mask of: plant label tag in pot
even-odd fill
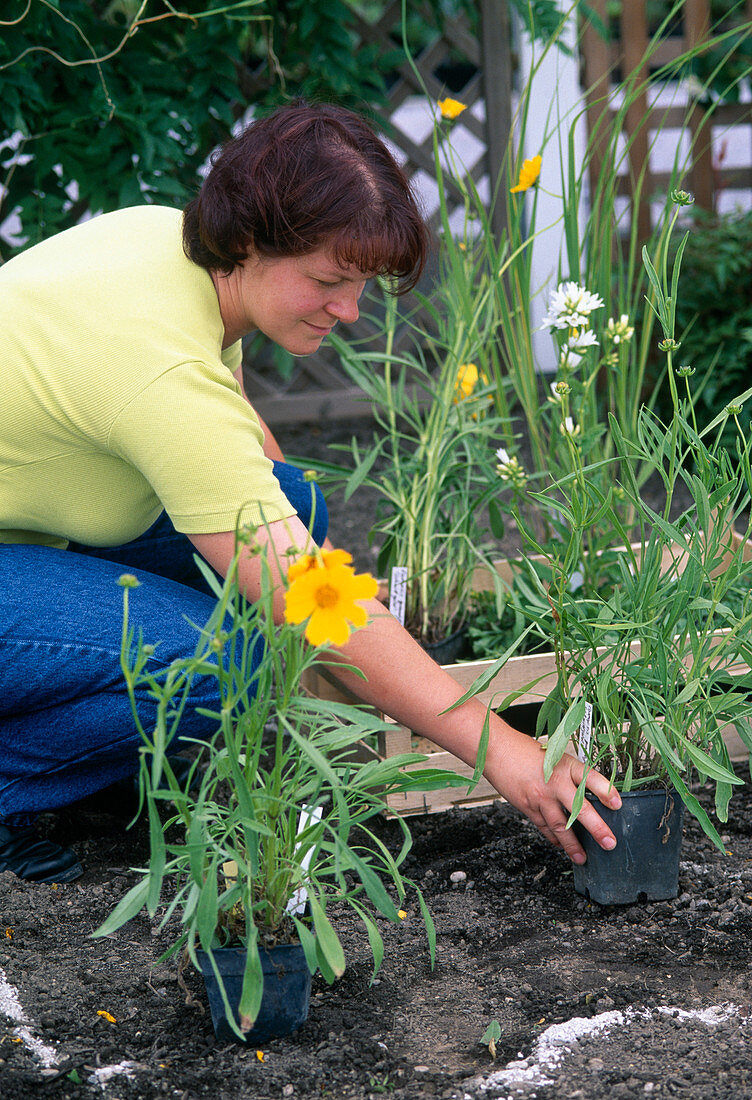
[[[322,817],[322,807],[314,807],[307,805],[302,808],[297,828],[298,835],[310,825],[318,823]],[[307,899],[307,892],[305,887],[299,887],[287,903],[286,911],[294,915],[301,915],[305,910]],[[313,847],[309,847],[300,861],[300,865],[303,870],[307,870],[313,854]],[[296,853],[301,845],[296,844]]]
[[[407,576],[407,567],[403,566],[394,566],[391,571],[390,584],[389,611],[404,627],[406,598]]]
[[[579,734],[577,754],[579,759],[583,762],[588,758],[590,748],[592,731],[592,719],[593,707],[591,703],[585,702],[585,712],[579,730]]]

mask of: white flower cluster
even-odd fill
[[[590,324],[590,316],[593,311],[604,306],[602,298],[576,283],[571,281],[559,285],[551,294],[548,312],[543,321],[543,327],[551,329],[566,329],[575,330],[588,329]]]
[[[558,284],[557,289],[551,293],[548,312],[544,318],[542,327],[552,331],[567,330],[566,344],[562,347],[559,367],[564,370],[575,368],[581,360],[583,354],[588,348],[598,346],[599,342],[590,325],[591,312],[604,306],[603,298],[572,281]]]
[[[524,488],[526,480],[526,476],[523,468],[516,457],[510,457],[507,451],[503,447],[499,447],[495,452],[498,462],[496,469],[498,474],[501,479],[508,482],[515,488],[520,489]]]
[[[606,337],[612,344],[616,345],[629,342],[634,334],[634,328],[629,325],[629,318],[627,314],[622,314],[617,322],[614,318],[609,318],[606,331]]]

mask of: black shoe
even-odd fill
[[[83,875],[83,868],[74,852],[39,836],[32,825],[14,829],[0,824],[0,872],[11,871],[21,879],[41,883],[66,883]]]

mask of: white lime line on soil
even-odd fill
[[[7,979],[5,974],[0,967],[0,1014],[6,1017],[16,1025],[13,1029],[14,1036],[23,1042],[26,1047],[35,1057],[44,1069],[54,1069],[59,1066],[61,1061],[66,1061],[65,1056],[61,1059],[56,1048],[41,1041],[33,1032],[35,1025],[24,1010],[20,1002],[18,991]],[[104,1091],[108,1082],[118,1076],[133,1077],[135,1070],[142,1068],[138,1063],[125,1061],[115,1065],[98,1067],[89,1078],[90,1083],[99,1085]]]
[[[466,1092],[464,1100],[471,1100],[486,1091],[503,1087],[544,1087],[555,1084],[555,1080],[546,1075],[560,1064],[579,1040],[601,1034],[607,1034],[612,1028],[626,1024],[635,1019],[650,1019],[654,1014],[653,1010],[628,1008],[623,1011],[615,1010],[599,1014],[591,1018],[575,1017],[563,1023],[552,1025],[540,1034],[529,1056],[510,1063],[504,1068],[467,1083],[475,1090],[470,1093]],[[739,1014],[739,1007],[730,1003],[701,1010],[686,1010],[668,1006],[658,1007],[657,1014],[696,1020],[710,1027],[717,1025]]]
[[[54,1067],[58,1064],[58,1056],[55,1048],[44,1043],[34,1035],[32,1031],[33,1023],[26,1014],[21,1005],[16,988],[7,981],[4,972],[0,968],[0,1012],[17,1025],[13,1030],[16,1037],[22,1040],[24,1044],[46,1069]]]
[[[104,1092],[108,1083],[115,1077],[124,1076],[129,1079],[133,1079],[136,1070],[146,1068],[138,1063],[126,1060],[119,1063],[107,1066],[98,1067],[88,1078],[89,1083],[99,1085]]]

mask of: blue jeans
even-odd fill
[[[122,589],[116,582],[124,571],[135,573],[141,583],[129,596],[131,623],[147,642],[158,642],[154,670],[193,653],[198,637],[195,625],[207,622],[215,602],[194,560],[194,549],[188,537],[177,532],[165,513],[140,539],[116,548],[91,548],[76,544],[64,550],[32,545],[0,544],[0,822],[16,827],[30,822],[38,813],[71,804],[135,772],[140,744],[121,668]],[[313,537],[320,545],[326,535],[328,518],[323,496],[295,467],[275,462],[275,472],[283,491],[305,525],[310,526],[314,489],[316,497]],[[219,702],[214,677],[196,678],[181,726],[181,736],[199,738],[213,732],[213,723],[194,712],[196,707],[216,708]],[[154,703],[144,691],[137,700],[140,717],[146,729],[153,725]]]

